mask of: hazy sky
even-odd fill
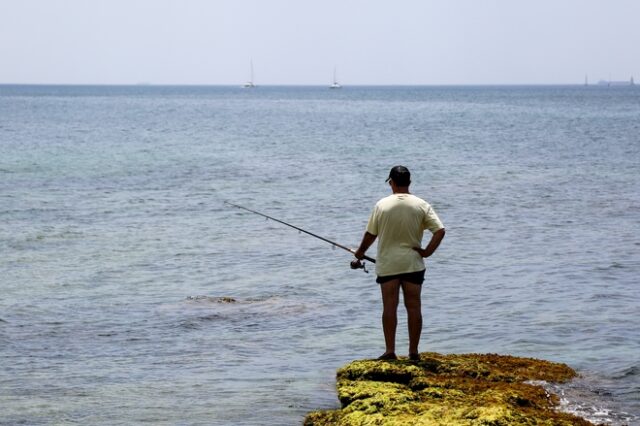
[[[240,84],[247,80],[252,59],[256,84],[329,84],[335,67],[342,84],[516,84],[581,83],[587,74],[591,83],[601,79],[628,80],[632,74],[640,82],[640,0],[266,0],[0,0],[0,83],[136,84],[143,81],[155,84]]]

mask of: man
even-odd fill
[[[367,250],[378,237],[378,245],[376,265],[377,282],[380,284],[383,304],[382,323],[386,349],[379,359],[397,359],[395,352],[395,341],[397,322],[397,309],[399,301],[399,292],[402,287],[405,307],[407,311],[409,339],[409,359],[419,360],[418,346],[422,329],[421,298],[421,287],[424,280],[425,266],[423,258],[431,256],[437,249],[445,234],[445,229],[432,207],[425,201],[409,193],[410,171],[405,166],[395,166],[391,170],[387,179],[391,187],[392,195],[379,200],[370,216],[362,242],[354,254],[358,260],[353,263],[357,266]],[[426,248],[421,249],[423,230],[428,230],[433,234]]]

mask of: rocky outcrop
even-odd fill
[[[337,389],[342,408],[337,410],[317,411],[308,414],[303,423],[307,426],[341,425],[345,426],[366,425],[481,425],[485,426],[540,425],[558,426],[593,425],[584,419],[557,411],[558,397],[548,393],[538,381],[561,383],[572,378],[577,374],[566,365],[540,360],[490,354],[445,355],[434,353],[423,353],[419,362],[402,359],[391,361],[367,360],[354,361],[337,371]]]

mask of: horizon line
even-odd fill
[[[488,86],[590,86],[603,86],[602,82],[607,83],[613,83],[614,81],[601,80],[597,82],[587,84],[581,83],[471,83],[373,83],[369,84],[365,83],[357,83],[353,84],[341,83],[342,87],[423,87]],[[237,87],[242,88],[243,83],[152,83],[148,82],[132,83],[10,83],[0,82],[0,86],[75,86],[79,87],[86,86],[125,87]],[[264,84],[256,84],[255,88],[260,87],[329,87],[329,84],[307,83],[292,84],[282,83],[266,83]],[[629,82],[625,80],[616,82]]]

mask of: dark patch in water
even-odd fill
[[[201,295],[199,296],[187,296],[186,300],[198,302],[202,302],[223,303],[235,303],[238,301],[237,300],[231,297],[227,297],[225,296],[221,297],[217,297],[205,296]]]
[[[182,328],[189,330],[196,330],[201,328],[201,325],[196,322],[198,321],[186,320],[180,323],[179,327]]]
[[[616,375],[613,376],[613,379],[621,379],[636,376],[640,374],[640,365],[634,365],[620,371],[620,373]]]
[[[627,267],[623,264],[618,262],[613,262],[609,265],[605,266],[600,266],[595,268],[596,270],[601,271],[606,271],[614,269],[623,269]]]
[[[203,321],[213,321],[223,319],[224,317],[220,315],[216,314],[209,314],[211,315],[202,316],[197,318],[198,320]]]
[[[225,317],[221,315],[213,313],[214,314],[210,314],[202,316],[194,317],[180,321],[178,327],[183,328],[189,330],[196,330],[202,328],[203,324],[208,322],[219,321],[225,319]]]

